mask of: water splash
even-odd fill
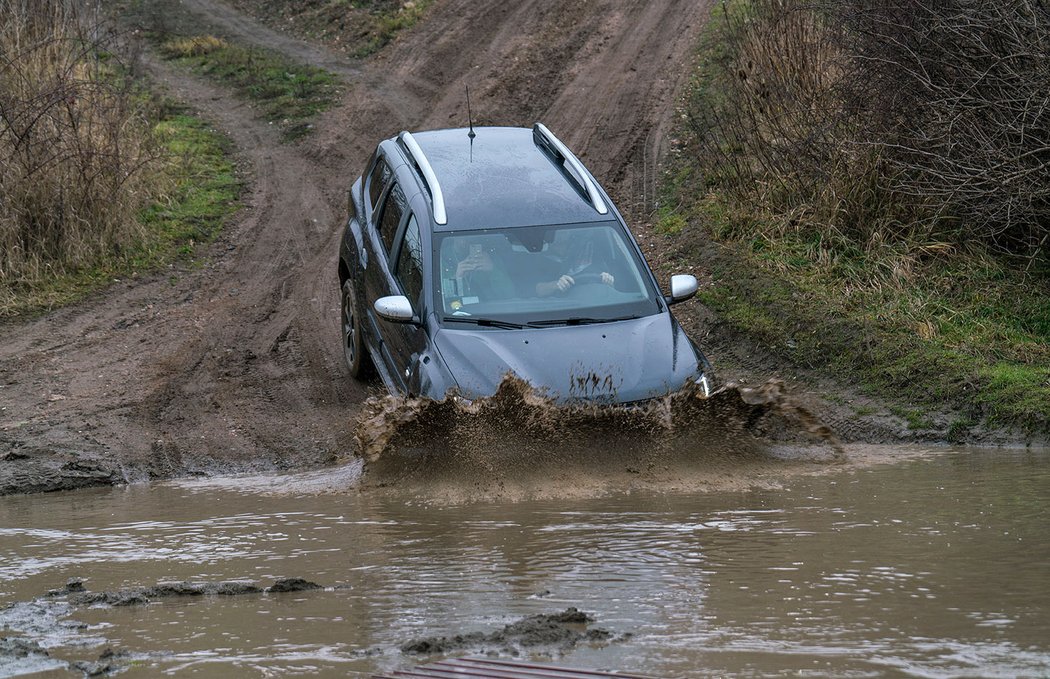
[[[616,471],[645,477],[692,466],[710,471],[768,458],[771,431],[778,440],[821,442],[826,459],[841,460],[844,453],[835,435],[816,415],[792,398],[783,383],[775,379],[753,388],[729,385],[708,396],[694,385],[661,399],[630,407],[593,404],[557,404],[514,376],[507,376],[492,397],[469,402],[451,395],[440,401],[387,396],[372,398],[364,406],[356,431],[360,453],[366,462],[365,483],[379,486],[407,482],[472,479],[475,485],[500,487],[523,478],[580,478],[572,472],[587,470],[591,477]]]

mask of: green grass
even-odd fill
[[[781,250],[776,242],[768,243],[757,255],[749,243],[726,240],[727,256],[712,264],[713,285],[701,292],[701,300],[728,322],[800,366],[837,375],[841,379],[859,384],[866,392],[892,401],[930,408],[945,406],[961,410],[968,419],[983,420],[998,426],[1017,426],[1030,431],[1046,431],[1050,412],[1050,340],[1039,321],[1050,293],[1045,284],[1030,281],[1016,273],[993,285],[967,269],[968,262],[939,262],[900,290],[864,289],[852,278],[794,263],[791,247]]]
[[[227,140],[198,119],[178,110],[168,109],[156,125],[155,132],[166,153],[163,167],[157,175],[157,181],[166,185],[167,200],[150,205],[139,215],[146,236],[138,246],[116,254],[92,267],[36,282],[32,285],[6,289],[1,294],[0,316],[19,316],[35,314],[78,301],[113,283],[158,269],[170,263],[192,257],[198,245],[213,241],[231,214],[236,211],[242,186],[229,157]]]
[[[395,9],[387,9],[383,11],[374,11],[364,20],[365,28],[360,32],[364,34],[364,40],[351,51],[353,56],[361,58],[373,54],[392,41],[397,34],[416,25],[423,16],[433,0],[416,0],[414,2],[399,6]]]
[[[174,37],[161,43],[161,54],[198,74],[233,90],[237,96],[255,103],[263,119],[280,125],[284,140],[295,140],[312,130],[310,119],[334,105],[340,92],[336,75],[322,69],[297,63],[276,52],[234,44],[213,36]]]
[[[925,429],[929,429],[934,426],[933,422],[920,411],[913,408],[908,408],[898,405],[893,405],[888,409],[892,414],[905,420],[909,429],[916,430]]]
[[[170,153],[169,174],[175,184],[171,200],[163,204],[153,204],[142,213],[141,220],[152,236],[146,246],[132,264],[139,267],[148,267],[193,254],[197,245],[213,241],[227,219],[238,207],[238,200],[242,186],[229,157],[228,141],[197,118],[177,112],[158,124],[156,131],[165,141],[165,145]]]
[[[1050,430],[1050,284],[1046,261],[1017,262],[971,244],[947,240],[860,242],[839,230],[815,223],[805,212],[779,213],[774,203],[746,199],[728,188],[723,168],[706,159],[686,123],[676,136],[683,141],[674,155],[661,192],[661,204],[678,206],[673,213],[658,211],[656,229],[666,235],[674,256],[710,269],[713,284],[701,291],[701,300],[739,331],[748,334],[797,365],[833,375],[893,404],[891,409],[917,430],[934,426],[922,413],[940,407],[958,412],[946,434],[955,441],[979,423],[1045,433]],[[685,117],[717,107],[721,100],[720,81],[729,62],[726,42],[719,37],[722,9],[716,6],[702,43],[684,111]],[[704,241],[714,241],[723,246],[716,257]],[[743,11],[741,1],[728,3],[730,12]]]

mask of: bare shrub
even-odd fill
[[[985,3],[962,0],[775,0],[754,0],[713,18],[724,22],[728,51],[706,99],[691,110],[692,123],[715,180],[742,198],[765,207],[779,228],[816,229],[829,238],[843,237],[869,248],[894,248],[894,243],[909,243],[903,250],[946,252],[952,248],[945,241],[963,244],[972,241],[1031,258],[1045,253],[1050,222],[1050,14],[1037,0]]]
[[[81,24],[73,0],[0,0],[0,119],[0,285],[25,284],[55,274],[90,266],[101,258],[112,257],[140,241],[143,232],[135,216],[154,192],[148,170],[156,154],[142,106],[118,71],[103,61],[101,48]]]
[[[849,56],[849,71],[840,83],[842,100],[858,109],[867,128],[861,142],[881,145],[898,192],[909,197],[934,198],[967,223],[969,234],[1007,251],[1034,253],[1050,234],[1050,8],[1039,0],[1011,0],[1007,2],[974,2],[967,0],[839,0],[830,7],[842,28],[843,48]]]
[[[744,201],[768,212],[767,228],[786,230],[818,229],[830,237],[845,235],[860,241],[885,240],[886,232],[913,218],[895,207],[879,179],[884,166],[878,149],[853,145],[856,125],[842,103],[838,89],[847,65],[834,24],[799,0],[755,0],[722,17],[729,51],[709,90],[719,96],[713,102],[710,96],[691,109],[691,121],[716,180]]]

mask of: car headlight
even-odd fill
[[[701,374],[701,376],[697,379],[695,383],[700,386],[703,392],[705,398],[710,396],[711,389],[710,388],[710,384],[706,374]]]

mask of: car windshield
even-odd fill
[[[604,322],[654,314],[660,310],[653,287],[636,248],[616,221],[597,224],[525,227],[442,233],[435,233],[434,246],[438,263],[435,307],[445,321],[463,321],[498,327]]]

